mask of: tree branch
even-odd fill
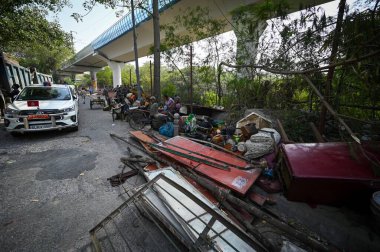
[[[219,65],[220,69],[218,71],[222,72],[221,71],[221,66],[225,66],[238,69],[243,68],[256,68],[261,69],[268,72],[276,74],[288,75],[301,74],[308,74],[328,69],[332,67],[334,67],[353,64],[357,62],[377,55],[380,54],[380,50],[373,52],[360,57],[354,58],[344,61],[339,62],[316,68],[311,68],[298,71],[283,70],[270,68],[270,67],[262,65],[233,65],[225,62],[221,62]]]

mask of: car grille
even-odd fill
[[[56,114],[61,112],[57,109],[45,109],[43,110],[24,110],[20,111],[19,115],[32,115],[37,113],[38,112],[42,113],[43,114]]]
[[[29,119],[29,121],[48,121],[52,120],[49,118],[47,119]],[[53,117],[55,117],[55,120],[62,120],[63,118],[63,116],[58,115]]]
[[[23,124],[16,126],[15,129],[24,129],[25,128]],[[62,122],[57,122],[56,125],[59,126],[65,126],[68,125]],[[43,125],[41,124],[34,124],[37,125]]]

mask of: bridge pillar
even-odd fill
[[[114,88],[122,85],[121,74],[121,69],[124,67],[125,63],[116,62],[112,61],[108,61],[108,65],[111,67],[113,74],[113,86]]]
[[[97,89],[97,77],[96,75],[97,71],[90,71],[91,81],[91,86],[92,86],[94,91],[98,90]]]
[[[235,12],[232,18],[234,25],[234,32],[237,38],[237,45],[236,58],[238,64],[250,65],[255,64],[258,52],[259,39],[262,34],[267,26],[266,20],[261,20],[255,16],[254,11],[254,4],[248,7]],[[238,74],[242,77],[252,78],[254,75],[253,69],[246,68],[242,68],[238,70]]]

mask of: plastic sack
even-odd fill
[[[166,123],[159,128],[159,133],[162,135],[169,137],[173,137],[174,135],[174,126],[172,122],[168,122]]]

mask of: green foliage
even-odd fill
[[[75,85],[75,81],[74,81],[69,77],[65,77],[64,79],[64,83],[70,84],[71,85]]]
[[[276,16],[277,17],[285,18],[287,14],[288,8],[289,10],[289,5],[288,1],[284,0],[266,0],[268,1],[263,1],[261,2],[239,7],[234,10],[233,10],[231,14],[236,17],[238,17],[242,15],[242,13],[251,13],[259,19],[262,20],[267,20]]]
[[[48,22],[45,18],[45,12],[36,8],[29,8],[25,7],[20,9],[5,13],[1,16],[0,29],[0,49],[3,51],[7,51],[20,50],[20,48],[29,47],[33,47],[36,45],[41,45],[50,48],[58,44],[65,44],[69,43],[69,36],[63,31],[58,23],[52,22]]]
[[[167,84],[162,87],[162,94],[164,95],[168,95],[169,97],[173,97],[176,93],[176,86],[174,84],[170,83]]]
[[[206,91],[201,95],[201,99],[202,105],[211,107],[215,105],[215,101],[217,100],[217,93],[214,91]]]
[[[67,0],[50,0],[46,1],[38,0],[33,0],[25,1],[17,0],[15,1],[3,1],[0,7],[0,50],[13,54],[24,66],[35,66],[39,71],[50,74],[59,68],[64,61],[70,58],[73,52],[69,34],[63,31],[58,23],[47,21],[45,17],[48,11],[58,11],[67,4]]]
[[[40,72],[45,73],[52,73],[61,67],[64,62],[71,57],[72,53],[72,49],[66,45],[57,43],[57,45],[50,48],[48,48],[42,45],[36,45],[32,48],[28,47],[23,50],[23,52],[18,52],[17,57],[21,65],[25,66],[34,67]]]
[[[284,17],[268,20],[269,25],[267,30],[263,35],[260,40],[258,65],[263,65],[269,68],[287,71],[302,70],[309,68],[316,68],[322,65],[330,64],[331,48],[335,31],[336,17],[326,16],[322,8],[311,7],[302,11],[298,19],[284,21]],[[245,78],[230,81],[225,84],[226,95],[223,100],[225,106],[236,104],[245,107],[250,107],[282,109],[299,108],[307,110],[319,109],[320,101],[303,80],[298,76],[265,75],[260,78],[257,71],[253,71],[253,75]],[[364,119],[379,119],[380,95],[379,77],[380,63],[378,56],[368,58],[356,64],[346,65],[336,67],[333,82],[332,97],[329,97],[335,110],[342,113]],[[378,37],[380,24],[379,1],[357,1],[362,7],[354,11],[350,11],[347,5],[343,25],[338,45],[337,62],[366,55],[380,49],[380,43]],[[252,39],[252,33],[257,27],[261,18],[265,20],[275,13],[279,15],[274,6],[275,1],[265,1],[261,4],[242,7],[234,11],[235,19],[246,25],[246,29],[238,29],[241,41]],[[315,86],[323,93],[326,80],[326,73],[317,72],[310,75]],[[286,9],[285,3],[281,8]],[[239,50],[245,50],[242,46]]]
[[[202,48],[206,55],[201,55],[193,52],[193,102],[201,103],[210,101],[205,94],[207,91],[216,92],[217,75],[215,69],[221,61],[232,62],[234,58],[234,44],[233,40],[223,41],[216,36],[223,32],[227,24],[225,21],[217,20],[210,17],[209,13],[210,9],[198,7],[185,9],[180,15],[175,17],[175,22],[160,27],[165,33],[165,40],[161,45],[162,55],[170,67],[177,70],[178,76],[176,83],[177,89],[183,101],[190,102],[189,89],[190,91],[190,72],[189,68],[179,69],[179,66],[183,65],[188,66],[190,59],[190,47],[193,41],[203,40],[197,46]],[[186,30],[186,35],[174,33],[179,30]]]
[[[138,81],[136,81],[135,68],[134,66],[130,64],[126,64],[123,68],[121,73],[122,83],[124,85],[125,85],[129,86],[134,84]],[[111,81],[108,83],[112,85],[112,75],[111,77]]]
[[[0,6],[0,15],[2,16],[9,13],[15,13],[21,11],[22,11],[22,9],[26,7],[31,8],[37,8],[51,11],[55,12],[59,11],[64,7],[69,4],[69,0],[3,0]]]
[[[336,99],[336,106],[344,111],[357,115],[361,113],[365,113],[367,118],[379,118],[380,114],[379,110],[367,110],[360,112],[359,108],[349,107],[344,107],[344,105],[357,105],[369,107],[380,107],[380,77],[379,73],[380,69],[380,63],[377,57],[364,59],[359,63],[350,67],[345,67],[338,72],[337,80],[334,84],[336,94],[339,99]],[[345,58],[351,58],[361,56],[380,49],[379,34],[380,20],[379,9],[372,9],[368,8],[365,12],[353,12],[347,16],[343,25],[341,51],[345,52]]]
[[[78,84],[78,86],[87,87],[89,87],[91,84],[91,76],[88,74],[83,74],[81,80]]]
[[[145,64],[140,67],[140,78],[141,86],[143,89],[145,93],[147,93],[151,94],[151,86],[150,69],[150,64],[151,63],[147,62]],[[152,76],[154,70],[152,64]],[[153,84],[153,79],[152,80],[152,86]],[[153,78],[153,76],[151,77]]]
[[[98,72],[97,73],[97,81],[98,87],[102,88],[107,86],[111,86],[112,87],[113,80],[112,77],[113,76],[111,68],[107,66],[102,70]],[[90,82],[91,84],[91,81]]]

